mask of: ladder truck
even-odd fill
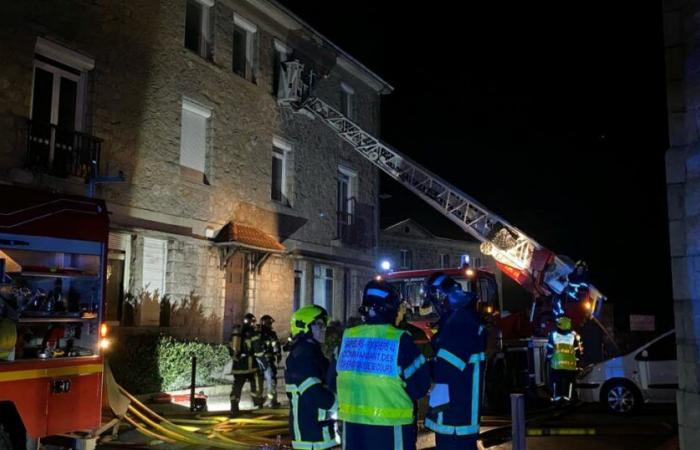
[[[501,378],[517,378],[525,380],[507,387],[526,390],[544,385],[547,378],[544,361],[544,337],[552,325],[553,312],[558,307],[571,316],[576,327],[591,319],[600,325],[596,318],[600,313],[605,296],[590,283],[582,291],[570,278],[576,267],[572,261],[551,251],[464,192],[374,136],[319,98],[313,95],[314,80],[320,77],[312,70],[306,70],[303,63],[297,60],[282,64],[278,96],[279,105],[322,121],[344,141],[376,167],[438,211],[479,242],[481,252],[494,258],[499,269],[532,295],[533,300],[529,315],[533,335],[508,349],[524,354],[514,373],[500,374]],[[503,362],[506,351],[499,345]]]
[[[500,270],[533,295],[534,300],[559,296],[570,288],[567,276],[574,271],[575,265],[566,258],[557,255],[456,187],[428,170],[397,150],[382,142],[319,98],[310,95],[310,86],[303,81],[304,65],[298,61],[283,63],[284,70],[280,79],[280,93],[278,99],[279,104],[311,115],[324,123],[361,155],[386,174],[430,205],[479,242],[481,252],[494,258]],[[595,317],[599,312],[605,298],[601,292],[589,283],[585,297],[576,300],[587,302],[588,317]]]

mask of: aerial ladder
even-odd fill
[[[304,65],[298,61],[283,63],[278,100],[279,104],[322,121],[342,139],[383,172],[429,204],[479,242],[481,252],[494,258],[499,269],[534,296],[533,307],[530,315],[531,321],[534,315],[536,300],[541,298],[566,297],[566,293],[577,288],[569,281],[569,275],[576,269],[573,262],[554,253],[456,187],[415,162],[405,155],[378,139],[319,98],[312,95],[314,74],[309,74],[310,81],[307,85],[303,79]],[[606,297],[591,284],[587,284],[587,292],[578,301],[585,301],[588,318],[596,319]]]

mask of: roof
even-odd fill
[[[219,244],[236,244],[242,247],[257,250],[272,252],[282,252],[287,249],[273,237],[262,231],[256,228],[235,223],[236,222],[230,222],[219,231],[213,241]]]
[[[454,223],[440,214],[435,216],[431,216],[431,220],[421,223],[414,219],[410,218],[405,219],[397,223],[388,226],[382,229],[382,232],[388,232],[394,234],[398,234],[406,226],[412,227],[427,235],[427,239],[438,239],[471,243],[477,241]]]

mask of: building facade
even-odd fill
[[[340,320],[356,311],[364,282],[373,274],[377,239],[378,171],[318,120],[278,104],[277,95],[285,61],[299,60],[313,76],[313,92],[371,133],[379,132],[380,97],[393,88],[279,4],[266,0],[137,0],[117,3],[75,0],[64,2],[25,1],[4,5],[0,21],[0,180],[5,183],[91,195],[105,199],[111,214],[106,315],[114,324],[169,328],[174,333],[216,341],[227,338],[231,327],[247,312],[272,315],[284,335],[292,309],[307,303],[321,304]]]
[[[678,1],[664,0],[664,33],[665,43],[669,140],[670,145],[666,157],[669,226],[679,381],[677,400],[680,446],[684,450],[695,449],[700,441],[700,144],[698,106],[700,102],[700,50],[697,37],[700,28],[697,18],[700,13],[700,2],[696,0]]]
[[[413,219],[406,219],[381,230],[379,234],[379,245],[378,256],[380,261],[388,261],[394,271],[425,269],[456,268],[461,266],[466,256],[470,266],[491,271],[496,275],[500,305],[503,310],[502,273],[497,268],[494,258],[481,254],[478,241],[451,239],[437,236]]]

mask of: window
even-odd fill
[[[354,89],[345,83],[341,83],[341,113],[351,120],[354,120],[354,116],[353,112],[354,106],[353,98],[355,93]]]
[[[294,288],[293,307],[293,311],[298,310],[305,302],[305,271],[298,264],[294,272]]]
[[[233,43],[233,72],[254,83],[256,82],[257,62],[257,27],[250,22],[236,14],[234,18]]]
[[[333,291],[334,287],[333,282],[333,268],[323,265],[316,265],[314,268],[314,304],[324,307],[328,312],[328,314],[332,316],[333,297]]]
[[[87,87],[87,72],[94,68],[94,60],[42,38],[38,38],[35,49],[31,106],[31,127],[29,139],[31,159],[30,163],[47,166],[51,165],[64,167],[70,164],[71,153],[75,144],[74,131],[82,131],[84,127],[84,115]]]
[[[400,249],[400,254],[401,268],[404,269],[412,269],[412,251],[403,249],[401,251]]]
[[[211,12],[213,5],[213,0],[187,0],[186,11],[185,38],[185,47],[195,52],[202,57],[211,60],[213,55],[212,48],[212,39]]]
[[[152,293],[157,290],[162,298],[165,293],[165,282],[167,258],[167,240],[144,237],[143,250],[142,281],[142,287]]]
[[[180,158],[181,173],[194,181],[207,183],[205,173],[209,120],[211,116],[211,110],[187,99],[183,98],[182,102],[181,125]]]
[[[291,150],[291,145],[279,138],[273,137],[272,161],[271,182],[271,198],[273,200],[287,204],[288,203],[286,183],[287,184],[286,176],[288,155]]]
[[[677,359],[675,335],[672,333],[651,345],[646,348],[647,355],[644,357],[644,351],[638,353],[635,359],[639,360],[654,361],[672,361]]]
[[[440,267],[443,268],[448,268],[450,265],[450,259],[449,254],[441,254],[440,257]]]
[[[470,255],[468,254],[462,254],[460,257],[460,267],[464,267],[465,266],[470,265]]]
[[[480,257],[477,257],[473,258],[473,263],[472,267],[477,268],[481,268],[481,259]]]
[[[282,69],[281,64],[288,61],[291,52],[289,48],[277,40],[275,38],[274,43],[273,59],[272,64],[273,69],[272,92],[277,97],[280,90],[280,81]]]
[[[353,224],[354,205],[357,173],[345,167],[339,166],[337,176],[337,207],[338,223],[349,224]]]

